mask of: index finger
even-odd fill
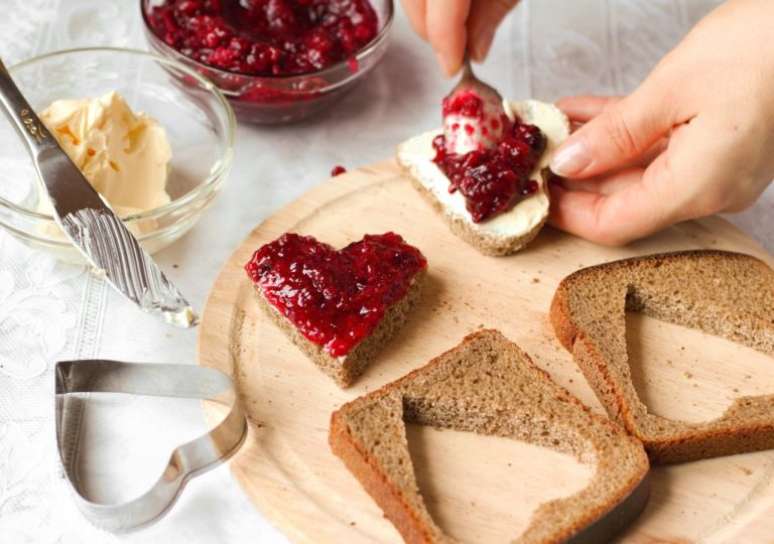
[[[426,21],[426,0],[402,0],[403,7],[415,32],[423,39],[427,40]]]
[[[428,39],[436,53],[442,68],[448,77],[460,70],[466,48],[467,40],[466,22],[470,10],[471,0],[426,0],[426,30]]]
[[[565,231],[604,245],[621,245],[656,232],[676,222],[686,219],[681,199],[673,193],[673,178],[665,151],[647,169],[635,168],[618,174],[620,189],[608,193],[574,190],[569,190],[557,184],[551,186],[552,203],[550,223]]]

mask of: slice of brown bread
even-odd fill
[[[434,154],[432,143],[434,137],[440,134],[440,130],[427,132],[414,137],[399,145],[397,151],[397,161],[416,189],[442,217],[454,234],[486,255],[497,256],[509,255],[520,250],[535,238],[546,222],[549,210],[548,167],[554,151],[570,133],[569,119],[555,105],[534,100],[526,100],[516,102],[504,102],[510,112],[524,121],[538,126],[546,137],[547,145],[543,155],[532,176],[538,183],[538,189],[535,194],[517,203],[513,208],[481,223],[474,223],[464,205],[464,198],[457,192],[453,194],[448,194],[448,180],[432,161]]]
[[[382,319],[372,332],[343,357],[335,357],[326,352],[323,347],[310,341],[301,334],[296,326],[267,301],[259,287],[255,285],[255,290],[260,306],[265,313],[322,371],[335,380],[340,387],[347,388],[358,378],[383,346],[403,325],[419,299],[426,279],[426,268],[417,273],[404,296],[386,310]]]
[[[649,413],[634,388],[627,353],[625,311],[635,311],[662,320],[694,328],[732,340],[774,356],[774,273],[768,265],[750,256],[722,251],[687,251],[628,259],[582,269],[562,280],[553,298],[550,317],[559,340],[572,354],[609,414],[643,442],[653,462],[677,462],[764,449],[774,448],[774,395],[739,398],[720,418],[699,424],[671,420]]]
[[[647,489],[643,482],[650,466],[642,445],[605,417],[594,414],[567,391],[553,382],[546,373],[533,364],[526,353],[496,330],[484,330],[468,336],[456,347],[402,378],[343,406],[332,415],[329,439],[333,452],[340,457],[409,543],[454,542],[434,522],[427,510],[417,484],[406,438],[404,421],[514,438],[574,455],[583,462],[596,461],[596,471],[590,484],[576,494],[541,505],[534,514],[527,529],[514,541],[520,543],[560,542],[572,537],[609,512],[637,489]],[[644,505],[646,497],[642,497],[641,504],[622,513],[615,521],[623,525],[633,519]]]

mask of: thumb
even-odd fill
[[[562,177],[581,179],[599,175],[624,166],[647,151],[673,128],[675,119],[670,101],[664,99],[659,92],[649,89],[644,85],[634,93],[618,102],[612,104],[569,137],[556,151],[550,165],[552,171]]]
[[[467,22],[468,36],[468,48],[472,59],[478,62],[483,61],[488,53],[498,26],[513,7],[517,4],[519,0],[473,0]]]

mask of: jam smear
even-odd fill
[[[546,147],[546,138],[537,126],[524,123],[517,119],[506,129],[502,138],[494,148],[480,148],[461,155],[447,152],[446,137],[442,134],[435,137],[432,144],[436,154],[433,160],[449,179],[449,193],[459,191],[465,197],[466,207],[475,223],[479,223],[509,209],[519,201],[535,193],[538,188],[538,183],[529,177],[539,161]],[[460,107],[469,108],[468,104]]]
[[[147,9],[146,17],[152,31],[168,45],[185,55],[210,66],[240,74],[266,76],[280,76],[310,73],[351,58],[358,51],[375,38],[378,32],[378,16],[368,0],[165,0]]]
[[[343,356],[375,329],[389,307],[404,296],[416,275],[427,266],[427,261],[418,249],[406,243],[400,235],[390,232],[380,235],[367,235],[361,240],[338,250],[309,236],[287,233],[257,250],[245,267],[246,272],[268,301],[293,323],[308,340],[323,347],[333,357]]]

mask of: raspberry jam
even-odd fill
[[[463,90],[465,91],[455,93],[451,96],[444,98],[442,105],[442,114],[444,118],[454,114],[475,119],[482,119],[484,115],[484,101],[477,93],[471,90]]]
[[[317,71],[349,58],[375,38],[378,32],[378,18],[369,0],[164,0],[159,4],[154,4],[146,10],[148,23],[153,32],[168,45],[185,55],[210,66],[240,74],[266,76],[281,76],[303,74]]]
[[[346,173],[347,171],[345,167],[340,165],[336,165],[330,170],[330,175],[333,177]]]
[[[289,233],[258,249],[245,267],[247,273],[266,299],[297,327],[308,340],[323,347],[333,357],[343,356],[375,329],[389,307],[404,296],[416,275],[427,266],[427,261],[418,249],[404,242],[402,236],[389,232],[381,235],[368,235],[338,251],[312,237]]]
[[[438,135],[433,141],[435,156],[433,160],[449,179],[449,192],[460,191],[466,202],[466,209],[470,212],[474,222],[479,223],[509,209],[519,201],[535,193],[538,188],[538,183],[529,177],[540,160],[546,146],[546,138],[537,126],[523,123],[518,119],[512,123],[506,118],[508,125],[504,129],[501,139],[492,147],[477,146],[478,148],[463,154],[449,152],[445,134]],[[469,104],[462,104],[461,108],[474,108]],[[444,113],[448,107],[444,103]]]

